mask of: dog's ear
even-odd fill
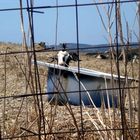
[[[67,46],[66,43],[63,43],[62,46],[62,51],[66,51],[67,50]]]

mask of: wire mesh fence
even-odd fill
[[[18,11],[19,15],[22,37],[22,44],[4,43],[0,43],[0,88],[1,92],[0,99],[0,105],[1,109],[0,116],[0,138],[3,139],[45,139],[104,139],[132,139],[137,140],[140,136],[140,119],[139,100],[140,61],[140,25],[140,5],[139,0],[117,0],[107,1],[109,0],[90,1],[86,3],[76,0],[69,4],[61,4],[61,1],[56,0],[54,5],[45,5],[41,6],[35,5],[33,0],[27,0],[25,1],[19,0],[19,7],[0,9],[0,12],[11,12]],[[59,10],[72,8],[74,12],[74,27],[75,31],[73,36],[76,43],[71,47],[72,43],[66,43],[68,52],[75,52],[79,58],[68,66],[62,66],[57,64],[56,57],[58,52],[62,50],[62,44],[58,46],[59,34],[59,30],[63,25],[59,25],[59,18],[64,15]],[[81,16],[85,14],[81,12],[84,7],[94,9],[98,18],[97,23],[93,27],[93,32],[96,27],[98,22],[104,32],[107,44],[100,43],[96,45],[81,45],[82,32],[81,29],[89,25],[87,20],[81,28]],[[36,33],[35,13],[43,14],[42,9],[45,10],[51,9],[51,12],[56,11],[55,16],[55,27],[49,35],[54,38],[53,45],[45,45],[43,42],[37,45],[35,37]],[[128,9],[125,14],[120,9],[134,6],[134,20],[126,20],[129,16]],[[69,20],[68,18],[65,24],[68,24]],[[133,26],[129,27],[131,23]],[[28,35],[26,32],[28,29]]]

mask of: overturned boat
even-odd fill
[[[120,79],[118,82],[118,76],[98,71],[88,69],[84,68],[72,67],[66,67],[55,64],[46,63],[46,62],[37,61],[37,65],[44,66],[48,68],[47,87],[46,92],[47,90],[48,101],[59,104],[64,104],[68,103],[72,105],[81,105],[97,107],[101,107],[102,104],[106,107],[118,107],[119,105],[119,97],[120,87],[124,87],[125,81],[125,77],[121,76],[120,75]],[[128,78],[127,80],[129,85],[131,84],[132,78]]]

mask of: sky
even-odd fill
[[[38,11],[44,12],[44,14],[34,13],[34,30],[35,42],[39,42],[43,41],[50,45],[52,44],[67,43],[76,43],[76,20],[75,7],[71,7],[67,8],[63,8],[55,9],[57,8],[45,9],[39,9]],[[78,7],[78,17],[79,43],[86,44],[108,44],[108,33],[104,28],[96,6],[86,6],[84,7]],[[22,43],[22,36],[20,24],[20,11],[1,11],[0,14],[0,42],[5,42]],[[137,41],[138,28],[138,24],[135,20],[137,8],[136,3],[129,3],[125,4],[121,4],[122,22],[124,38],[127,38],[126,20],[128,22],[129,28],[132,33],[132,42]],[[7,8],[15,8],[19,7],[19,0],[0,0],[0,9]],[[34,6],[56,6],[56,0],[34,0]],[[102,16],[104,23],[107,28],[108,22],[106,13],[107,5],[98,7]],[[111,19],[113,23],[111,30],[112,36],[114,40],[115,36],[115,11],[113,7]],[[58,5],[70,5],[75,3],[75,0],[58,0]],[[24,12],[25,31],[28,38],[28,15],[26,9]],[[95,0],[78,0],[78,4],[85,3],[91,3],[95,1]],[[26,0],[23,0],[23,6],[26,7]],[[58,11],[58,21],[56,25],[57,17],[57,9]],[[104,2],[110,0],[103,0]],[[56,38],[56,32],[57,34],[57,41]],[[99,0],[96,0],[96,2],[99,2]]]

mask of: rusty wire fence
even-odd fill
[[[139,85],[140,75],[139,56],[140,52],[140,5],[139,0],[114,0],[110,1],[106,0],[93,1],[89,3],[81,3],[77,0],[74,1],[74,4],[66,5],[60,5],[58,0],[56,0],[56,5],[34,6],[33,0],[27,0],[25,1],[19,0],[19,7],[0,9],[0,12],[19,12],[20,23],[22,36],[22,45],[2,43],[0,45],[0,78],[0,89],[1,93],[0,98],[0,105],[1,109],[0,116],[0,138],[4,140],[7,139],[18,139],[29,140],[42,139],[46,140],[51,139],[102,139],[100,140],[129,139],[136,140],[140,138],[140,112],[139,107],[140,95],[139,97],[140,89]],[[75,51],[82,61],[75,62],[74,64],[77,68],[79,74],[80,72],[80,68],[85,67],[90,69],[94,69],[110,73],[113,79],[113,74],[118,75],[117,88],[113,80],[111,80],[111,87],[108,88],[105,81],[105,88],[89,89],[85,92],[93,91],[104,92],[108,93],[110,91],[117,93],[118,101],[118,106],[106,107],[103,100],[101,107],[91,106],[86,106],[82,103],[81,94],[86,91],[81,88],[81,82],[78,78],[79,87],[78,91],[74,89],[66,94],[79,93],[80,106],[76,106],[66,103],[59,105],[56,99],[54,102],[48,100],[47,96],[52,94],[58,96],[60,92],[57,87],[57,80],[61,83],[59,77],[56,77],[54,84],[55,92],[46,92],[48,87],[47,80],[49,76],[48,69],[38,65],[37,61],[49,62],[50,59],[61,49],[57,44],[59,36],[58,31],[59,26],[64,26],[62,25],[58,26],[59,10],[65,8],[71,8],[74,10],[75,26],[75,31],[74,35],[76,42],[76,48],[68,48],[69,51]],[[100,23],[105,31],[107,36],[107,45],[103,45],[99,44],[88,47],[80,47],[80,30],[79,25],[81,24],[79,15],[80,9],[85,7],[89,7],[97,10],[97,15],[100,19]],[[42,10],[48,10],[51,9],[56,11],[56,19],[55,34],[54,46],[45,46],[45,48],[35,43],[36,42],[34,34],[35,27],[34,14],[43,14]],[[127,21],[125,14],[121,12],[122,5],[129,6],[133,5],[135,8],[134,21]],[[96,58],[97,54],[104,57],[104,53],[97,52],[97,50],[101,50],[103,49],[108,50],[107,57],[106,59]],[[133,22],[133,25],[137,25],[137,30],[129,27],[129,22]],[[122,85],[121,83],[121,75],[125,77]],[[28,20],[27,19],[28,24],[25,23],[25,13]],[[27,3],[24,8],[23,3]],[[63,93],[68,92],[63,89]],[[131,79],[129,83],[129,77],[133,78]],[[29,35],[26,33],[27,28]],[[92,52],[95,48],[96,52]],[[123,22],[123,16],[125,20]],[[97,22],[93,27],[96,26]]]

